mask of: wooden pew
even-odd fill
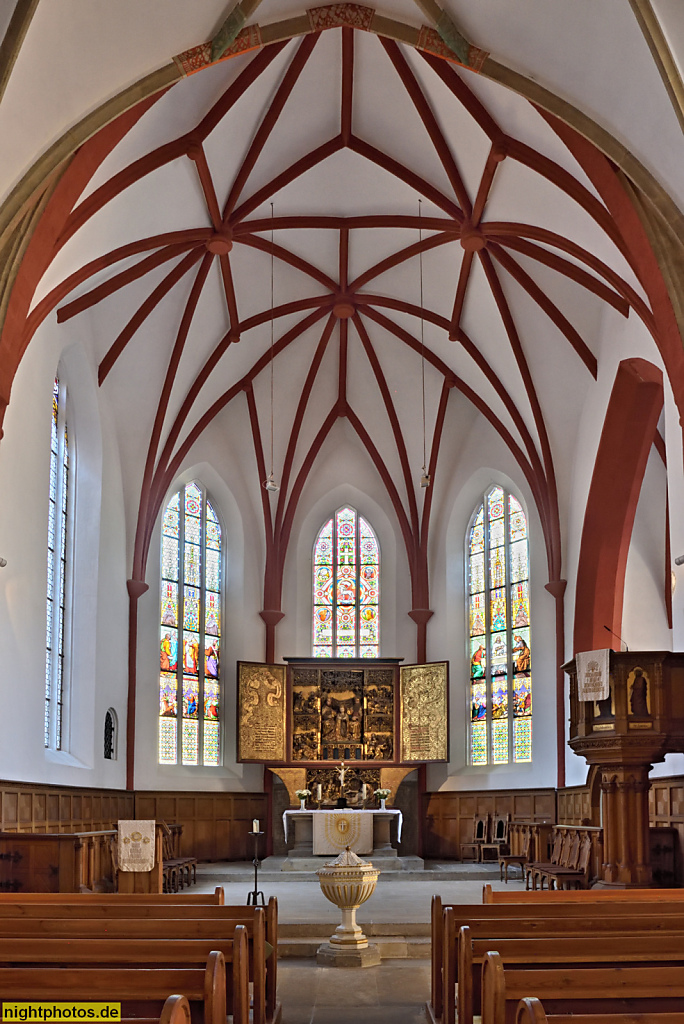
[[[242,906],[230,907],[183,906],[184,899],[167,906],[165,897],[159,913],[153,913],[156,905],[116,905],[114,915],[96,912],[99,906],[78,896],[74,903],[45,905],[42,909],[39,903],[15,904],[0,907],[0,938],[35,939],[39,938],[76,940],[83,938],[180,940],[184,939],[213,940],[212,949],[219,949],[221,940],[231,939],[239,925],[246,929],[250,952],[250,979],[253,983],[254,1005],[254,1024],[278,1023],[282,1010],[277,1001],[277,901],[272,897],[266,909]],[[14,917],[5,916],[13,909],[21,913]],[[266,942],[273,948],[270,956],[266,956]]]
[[[680,1012],[684,995],[684,966],[654,966],[586,968],[526,969],[505,966],[498,952],[488,952],[485,957],[482,972],[482,1024],[514,1024],[520,999],[535,995],[552,1013],[573,1014],[611,1013],[615,1011],[653,1014],[663,1012]]]
[[[191,1024],[191,1015],[190,1006],[186,997],[182,995],[171,995],[166,999],[159,1018],[159,1024]],[[136,1020],[138,1024],[142,1024],[142,1018],[124,1018],[127,1024],[132,1020]]]
[[[488,882],[483,887],[483,904],[538,903],[545,903],[551,906],[556,904],[598,902],[604,901],[625,902],[670,902],[679,900],[684,901],[684,889],[647,889],[643,888],[623,889],[552,890],[506,891],[494,891]]]
[[[645,963],[664,966],[684,965],[684,933],[654,934],[629,936],[614,933],[607,942],[605,936],[597,935],[544,937],[538,938],[509,938],[487,937],[473,940],[468,926],[462,926],[458,939],[458,1024],[473,1024],[473,1016],[480,1013],[481,1001],[480,982],[483,964],[489,951],[497,951],[504,964],[535,968],[610,965],[630,966]]]
[[[560,1015],[547,1015],[540,1000],[535,997],[526,997],[519,1002],[516,1014],[516,1024],[684,1024],[684,1012],[662,1013],[603,1013]]]
[[[223,886],[216,886],[214,892],[205,894],[189,893],[71,893],[0,893],[0,905],[5,904],[38,903],[42,904],[87,903],[128,905],[145,904],[182,905],[225,905],[225,896]]]
[[[225,972],[227,1009],[230,1014],[233,1006],[249,1005],[249,952],[246,929],[241,925],[236,928],[232,939],[177,940],[161,938],[149,939],[127,937],[125,941],[109,938],[84,938],[70,939],[22,938],[0,939],[0,967],[59,965],[67,969],[89,967],[93,970],[112,967],[181,968],[205,966],[213,953],[220,952],[232,969]],[[254,1022],[264,1019],[263,949],[254,943],[254,964],[260,964],[260,975],[254,986]],[[257,989],[260,994],[257,1006]]]
[[[599,908],[570,902],[563,906],[561,918],[557,908],[547,906],[541,901],[491,905],[443,905],[440,896],[434,896],[432,902],[431,932],[432,940],[431,981],[431,1000],[427,1008],[429,1018],[433,1021],[453,1018],[453,998],[444,1016],[444,991],[454,993],[457,973],[457,938],[460,925],[468,924],[474,937],[496,934],[505,937],[519,937],[539,935],[585,935],[597,930],[607,936],[613,933],[637,933],[644,930],[659,932],[684,932],[684,905],[675,903],[654,905],[644,902],[602,902]],[[448,970],[450,980],[444,980]]]
[[[226,1024],[226,985],[224,956],[217,951],[211,952],[204,968],[88,968],[20,967],[0,968],[0,1002],[20,1000],[25,1002],[27,994],[39,994],[41,1001],[65,1001],[74,1000],[113,1001],[122,1003],[122,1013],[128,1016],[130,1008],[136,1016],[141,1008],[158,1016],[158,1007],[172,993],[182,991],[189,1003],[202,1009],[196,1019],[202,1024]],[[249,1024],[249,1011],[247,969],[247,939],[243,932],[235,939],[233,960],[241,964],[241,973],[233,1007],[233,1024]]]

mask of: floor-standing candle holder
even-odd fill
[[[247,833],[254,837],[254,857],[253,861],[254,869],[254,890],[247,895],[247,905],[257,906],[260,898],[262,906],[265,906],[264,893],[258,890],[258,869],[260,862],[258,856],[258,847],[259,837],[265,834],[263,831],[253,832]]]

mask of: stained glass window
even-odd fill
[[[313,566],[313,655],[318,657],[375,658],[379,656],[379,601],[380,563],[378,542],[369,524],[350,506],[338,510],[324,525],[318,535],[314,549]]]
[[[190,483],[172,497],[164,510],[162,524],[161,556],[159,763],[216,766],[220,764],[220,732],[219,723],[221,704],[220,669],[221,617],[221,528],[215,512],[203,489],[197,483]]]
[[[67,627],[66,613],[67,603],[70,453],[66,417],[66,389],[57,376],[53,382],[50,451],[47,562],[45,710],[44,721],[44,746],[59,750],[63,747],[63,719],[65,683],[65,655]]]
[[[532,710],[528,532],[526,516],[518,500],[499,486],[494,486],[485,496],[473,519],[468,538],[468,655],[470,666],[470,762],[474,765],[501,764],[529,762],[532,756]]]

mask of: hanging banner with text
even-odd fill
[[[118,866],[120,871],[127,872],[147,872],[153,870],[155,857],[155,819],[141,819],[139,820],[118,820]]]
[[[610,649],[602,649],[588,652],[581,652],[576,655],[578,697],[579,701],[600,701],[609,697]]]

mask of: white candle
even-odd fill
[[[259,824],[260,826],[260,824],[258,819],[253,819],[253,832],[257,834],[260,830]]]
[[[367,784],[363,782],[362,787],[362,798],[365,802],[366,799],[367,793]]]
[[[322,798],[322,785],[319,783],[317,786],[317,799],[319,803],[321,802]]]

